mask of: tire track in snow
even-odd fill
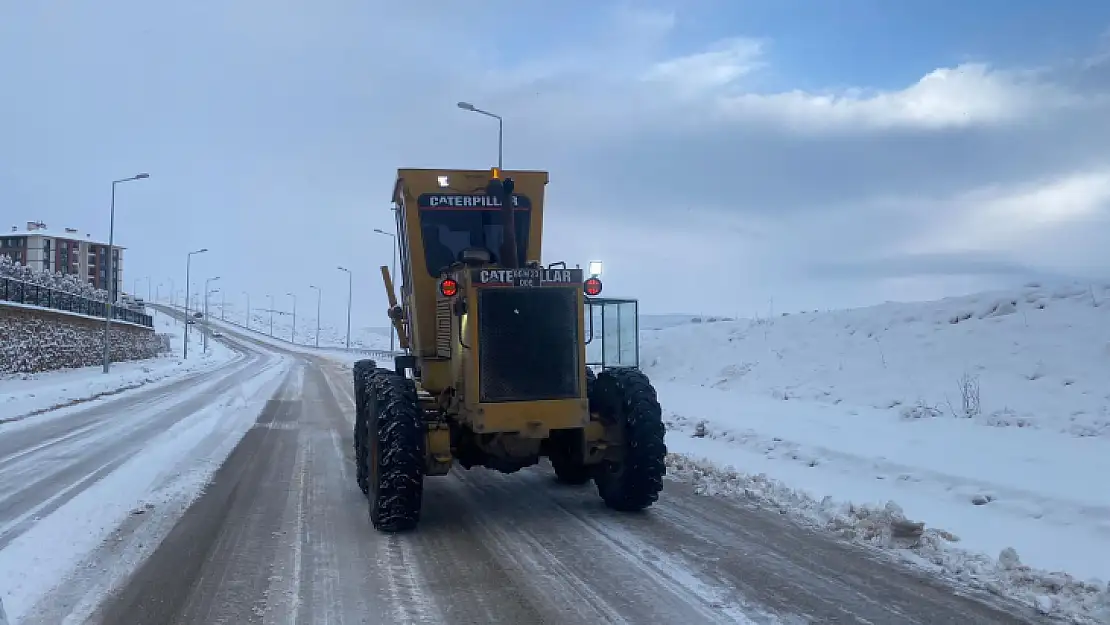
[[[225,393],[248,376],[248,367],[254,368],[259,358],[246,362],[242,361],[206,372],[200,385],[194,384],[192,393],[183,397],[158,389],[88,408],[72,415],[75,424],[61,419],[24,425],[11,433],[5,442],[23,448],[6,456],[2,467],[5,483],[0,489],[0,549],[31,527],[36,519],[57,509],[125,463],[148,442],[187,417],[211,400],[207,393]],[[65,428],[60,436],[50,435],[60,427]],[[46,440],[37,437],[41,429],[46,435]]]
[[[302,506],[300,565],[297,623],[448,623],[462,625],[749,622],[775,621],[750,605],[782,607],[783,621],[797,622],[796,607],[808,600],[806,615],[816,621],[909,622],[931,614],[933,623],[1016,623],[1021,621],[929,586],[937,601],[921,601],[923,580],[877,562],[824,536],[801,531],[773,513],[740,509],[694,495],[688,487],[669,481],[657,506],[640,515],[619,514],[605,509],[593,489],[558,486],[546,465],[507,476],[477,468],[426,481],[423,520],[416,532],[388,535],[373,530],[367,517],[367,503],[351,476],[353,400],[346,392],[350,375],[336,367],[316,363],[305,368],[300,397],[284,388],[280,423],[254,429],[221,471],[236,480],[226,485],[218,478],[176,529],[183,536],[167,539],[103,614],[109,623],[136,622],[152,625],[294,622],[285,607],[295,600],[266,593],[275,563],[294,562],[296,546],[281,529],[297,526],[289,511]],[[783,570],[824,578],[837,569],[868,573],[844,580],[851,588],[837,590],[826,578],[817,591],[796,587]],[[712,530],[703,535],[677,527],[682,514],[704,517]],[[160,579],[174,581],[157,600],[150,599]],[[780,551],[771,552],[754,538],[761,532]],[[208,545],[203,559],[191,553],[194,544]],[[886,579],[886,585],[867,587],[868,578]],[[867,596],[872,603],[859,604],[853,592]],[[238,605],[253,605],[255,610],[244,614]],[[747,532],[728,527],[754,526]],[[253,449],[257,459],[242,457]]]

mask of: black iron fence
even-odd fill
[[[4,301],[103,318],[105,314],[106,303],[46,287],[9,278],[0,278],[0,301]],[[118,320],[153,328],[153,316],[141,312],[117,306],[112,306],[112,318]]]

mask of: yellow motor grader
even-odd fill
[[[403,531],[419,524],[424,477],[446,475],[456,461],[464,469],[478,466],[510,474],[548,458],[559,481],[582,485],[592,479],[607,506],[624,511],[642,510],[657,501],[665,472],[665,430],[656,393],[648,378],[635,366],[602,366],[597,373],[587,365],[587,345],[595,340],[595,315],[585,313],[602,289],[601,280],[563,262],[541,265],[543,203],[548,173],[493,170],[399,169],[393,195],[400,260],[400,300],[387,267],[380,267],[391,307],[388,313],[403,352],[389,369],[369,359],[356,362],[353,374],[356,414],[354,441],[358,485],[368,497],[371,523],[382,532]]]

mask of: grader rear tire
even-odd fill
[[[366,429],[367,411],[366,402],[369,377],[376,367],[376,361],[369,359],[364,359],[355,362],[353,366],[353,382],[356,418],[353,432],[356,472],[356,481],[361,491],[365,496],[369,491],[366,470],[366,451],[364,434]]]
[[[378,531],[396,532],[412,529],[418,524],[421,511],[425,461],[426,431],[415,391],[409,380],[392,370],[377,368],[368,376],[369,380],[365,393],[366,418],[364,431],[365,451],[364,464],[368,483],[369,515],[371,522]]]
[[[597,376],[591,400],[606,428],[619,428],[623,442],[620,461],[604,460],[594,475],[599,494],[608,507],[621,511],[636,511],[644,509],[656,502],[663,486],[662,480],[666,473],[665,458],[667,451],[664,439],[665,428],[655,390],[645,374],[636,369],[617,368],[604,370]]]
[[[575,461],[563,453],[549,457],[557,479],[560,483],[577,486],[585,484],[591,479],[593,471],[592,467]]]

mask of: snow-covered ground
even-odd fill
[[[202,336],[196,332],[190,333],[190,352],[188,360],[183,358],[183,325],[167,315],[151,310],[156,331],[171,335],[171,352],[167,355],[151,359],[112,363],[110,373],[105,375],[99,366],[53,371],[34,374],[17,374],[0,376],[0,423],[10,422],[57,408],[115,395],[154,383],[167,382],[186,374],[207,370],[238,357],[238,353],[217,341],[209,341],[208,353],[202,352]]]
[[[13,623],[41,622],[34,611],[36,603],[72,575],[93,577],[87,594],[73,598],[75,619],[87,617],[102,598],[154,549],[253,424],[263,408],[289,374],[293,360],[278,355],[248,356],[210,339],[208,355],[203,353],[200,332],[191,332],[189,361],[181,360],[183,326],[167,315],[155,314],[158,331],[173,333],[174,355],[140,363],[116,363],[109,375],[102,374],[99,367],[0,380],[0,397],[14,396],[5,409],[15,417],[0,422],[0,440],[15,444],[14,453],[0,454],[5,479],[0,482],[0,596]],[[139,395],[194,375],[196,381],[183,392]],[[114,551],[111,560],[87,558],[110,543]],[[109,420],[97,412],[99,402],[119,410]],[[119,534],[127,520],[144,518],[140,528]],[[28,410],[35,411],[32,418],[21,418]]]
[[[749,498],[796,514],[799,518],[874,545],[893,548],[916,564],[1032,603],[1045,612],[1110,622],[1110,486],[1110,386],[1110,284],[1025,288],[925,303],[889,304],[862,309],[734,321],[669,317],[662,323],[642,322],[641,365],[657,386],[667,422],[672,475],[696,482],[705,492]],[[921,532],[903,520],[925,523]]]

